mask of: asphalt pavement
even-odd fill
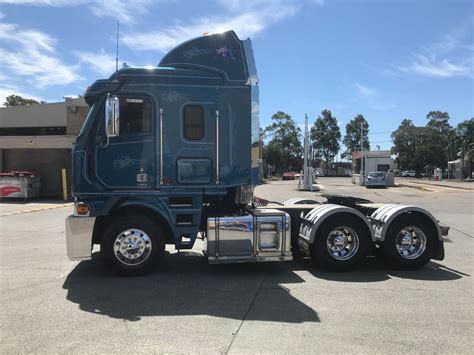
[[[406,187],[396,187],[388,189],[368,189],[350,184],[350,178],[322,178],[318,181],[321,192],[296,192],[296,181],[276,182],[256,188],[256,196],[281,202],[291,197],[304,196],[323,200],[322,193],[333,193],[359,196],[378,202],[412,204],[426,208],[444,223],[452,227],[449,238],[445,245],[446,257],[443,262],[430,262],[424,269],[409,272],[388,269],[380,259],[370,258],[356,271],[341,273],[324,272],[311,266],[307,261],[298,262],[225,265],[208,265],[202,253],[203,244],[199,241],[192,251],[178,253],[168,246],[165,261],[152,275],[132,278],[118,277],[106,270],[95,252],[92,261],[70,262],[65,255],[64,218],[73,211],[71,206],[0,216],[0,351],[5,353],[282,353],[471,353],[474,343],[473,275],[474,271],[474,201],[472,192],[434,186],[430,191]],[[10,204],[7,211],[21,211],[16,209]]]

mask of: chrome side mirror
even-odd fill
[[[106,100],[105,109],[105,131],[107,137],[114,137],[119,135],[120,112],[119,107],[119,98],[116,96],[111,96],[109,93]]]

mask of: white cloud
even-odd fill
[[[369,88],[366,86],[359,83],[355,83],[355,85],[360,96],[369,97],[374,95],[375,93],[375,91],[374,90]]]
[[[456,63],[449,59],[440,59],[436,54],[432,53],[427,55],[423,54],[418,54],[414,56],[415,60],[409,65],[404,67],[402,66],[395,66],[400,72],[418,74],[431,77],[444,77],[446,78],[458,76],[474,77],[474,73],[472,65],[472,58],[465,58]]]
[[[321,5],[325,4],[323,0],[217,0],[218,4],[223,7],[233,11],[245,11],[254,9],[257,7],[267,6],[271,6],[275,9],[281,8],[283,6],[292,6],[304,4],[313,5]]]
[[[0,60],[3,70],[9,70],[11,74],[27,78],[31,84],[38,88],[44,88],[53,85],[65,85],[76,81],[82,79],[75,71],[76,67],[65,64],[58,56],[54,47],[56,40],[45,33],[35,30],[27,29],[23,29],[14,24],[0,23]]]
[[[382,104],[376,104],[372,102],[371,104],[369,101],[369,107],[373,108],[373,109],[385,111],[391,110],[397,108],[397,105],[391,104],[384,105]]]
[[[86,5],[92,12],[96,16],[101,18],[108,17],[116,18],[123,23],[130,24],[136,23],[138,16],[146,15],[149,11],[149,7],[153,4],[153,0],[134,0],[132,3],[125,0],[0,0],[0,3],[7,3],[17,5],[40,6],[65,7],[73,7]]]
[[[368,87],[364,85],[359,83],[355,83],[356,90],[358,95],[362,100],[366,101],[368,106],[373,109],[378,110],[383,110],[383,111],[395,109],[397,106],[393,104],[387,104],[378,102],[381,101],[380,96],[377,90]]]
[[[123,0],[101,0],[94,3],[89,7],[93,14],[100,18],[107,17],[117,18],[122,22],[128,24],[133,24],[137,22],[137,18],[148,13],[148,9],[152,2],[151,0],[135,0],[131,2]]]
[[[90,66],[91,69],[105,77],[105,76],[109,76],[115,71],[116,67],[116,60],[114,55],[107,53],[102,49],[99,53],[84,51],[78,51],[74,53],[80,58],[82,63],[85,63]]]
[[[411,63],[406,65],[391,65],[397,70],[402,73],[415,74],[430,77],[448,78],[455,77],[465,77],[474,78],[474,47],[472,43],[472,27],[474,22],[474,18],[471,17],[450,33],[444,35],[441,41],[424,47],[417,53],[413,54]]]
[[[187,40],[201,35],[204,33],[217,33],[232,29],[242,38],[251,37],[261,32],[267,27],[293,15],[300,10],[303,2],[276,0],[272,1],[268,0],[256,0],[252,1],[234,0],[218,1],[225,12],[217,16],[207,16],[199,17],[193,21],[185,23],[181,21],[175,20],[172,26],[155,31],[144,33],[142,32],[128,33],[122,36],[123,42],[132,49],[137,50],[157,50],[165,53],[177,45]]]
[[[127,34],[122,37],[123,43],[133,49],[140,50],[158,50],[165,53],[177,45],[187,40],[201,35],[206,32],[210,33],[221,32],[231,29],[233,29],[242,37],[252,36],[265,28],[266,17],[251,13],[245,13],[232,19],[222,21],[218,21],[216,18],[204,17],[189,25],[176,21],[175,25],[166,29],[144,33]]]

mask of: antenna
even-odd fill
[[[116,42],[116,77],[117,75],[118,69],[118,65],[119,47],[119,20],[117,20],[117,25]]]

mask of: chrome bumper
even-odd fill
[[[92,241],[92,237],[95,220],[95,217],[78,217],[71,215],[66,218],[66,236],[67,254],[70,260],[73,261],[87,260],[91,259]]]

